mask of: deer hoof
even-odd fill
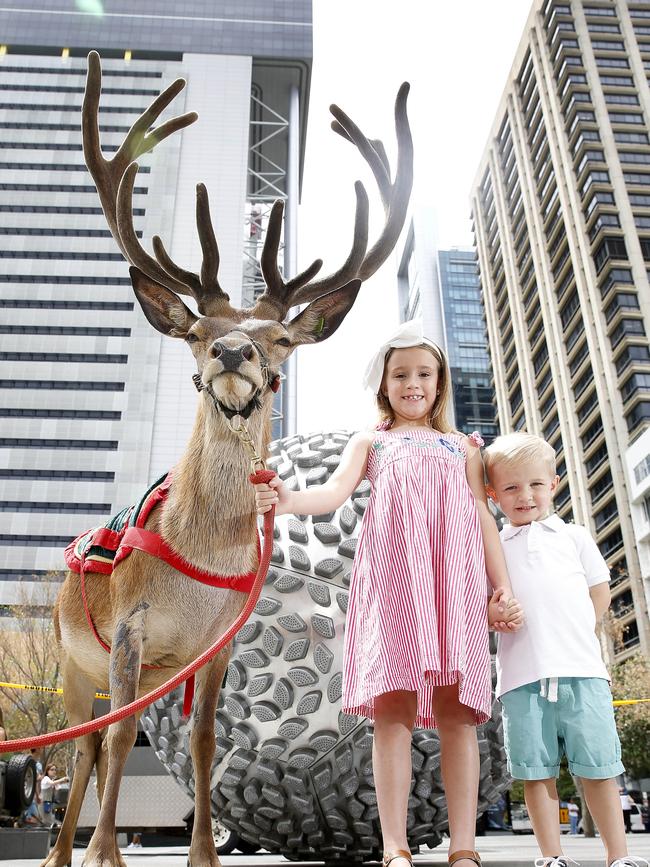
[[[41,863],[38,867],[71,867],[72,863],[72,857],[70,853],[58,851],[55,846],[48,854],[46,858]]]
[[[221,863],[213,844],[204,846],[200,845],[190,849],[187,860],[187,867],[221,867]]]

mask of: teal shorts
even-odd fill
[[[507,692],[500,697],[503,713],[504,742],[507,755],[509,772],[514,779],[532,780],[558,777],[562,755],[566,753],[570,772],[582,778],[604,779],[616,777],[624,772],[620,744],[615,725],[611,693],[608,681],[602,678],[558,677],[557,702],[550,701],[541,695],[542,682],[536,681]]]

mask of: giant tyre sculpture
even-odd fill
[[[213,772],[214,815],[244,838],[291,859],[360,862],[378,857],[381,843],[371,761],[372,727],[365,719],[341,713],[343,637],[350,571],[358,532],[368,500],[369,482],[363,481],[347,503],[335,513],[315,517],[281,516],[276,522],[272,567],[253,615],[237,635],[216,717],[217,751]],[[409,842],[414,849],[421,844],[437,845],[448,820],[439,770],[439,743],[435,731],[416,730],[412,740],[413,778],[408,810]],[[350,434],[339,431],[305,437],[297,436],[272,443],[269,464],[291,488],[322,484],[336,467]],[[166,768],[192,796],[194,788],[188,724],[181,720],[182,692],[178,691],[150,706],[143,720],[150,741]],[[478,729],[481,760],[480,814],[507,785],[500,715],[495,707],[495,719]]]

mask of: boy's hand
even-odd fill
[[[514,632],[522,627],[524,620],[524,613],[522,607],[514,597],[510,596],[509,592],[503,588],[499,588],[493,594],[488,603],[488,619],[489,627],[500,632]]]
[[[276,476],[267,484],[263,484],[255,485],[255,493],[257,513],[261,515],[269,511],[274,504],[276,507],[276,514],[280,515],[290,511],[289,507],[290,493],[280,478]]]

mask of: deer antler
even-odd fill
[[[395,121],[398,146],[398,157],[395,181],[391,182],[389,163],[382,142],[368,139],[354,122],[336,104],[329,107],[335,119],[332,123],[332,129],[355,145],[370,167],[377,183],[385,212],[385,223],[381,235],[371,249],[367,252],[368,230],[368,200],[364,186],[359,181],[355,185],[357,200],[353,244],[345,263],[335,273],[316,281],[310,282],[322,265],[320,259],[290,281],[283,281],[276,265],[283,203],[276,202],[272,211],[262,255],[262,269],[267,287],[251,314],[260,318],[273,310],[273,316],[282,318],[292,306],[309,302],[357,277],[364,281],[376,272],[394,248],[404,224],[413,181],[413,147],[406,109],[409,84],[403,83],[398,92],[395,105]]]
[[[88,54],[88,72],[82,112],[82,135],[85,160],[96,186],[108,225],[114,238],[126,259],[149,277],[177,294],[194,296],[201,313],[207,314],[211,306],[223,307],[224,303],[228,306],[229,297],[220,287],[218,281],[219,252],[210,216],[207,192],[203,185],[197,185],[197,224],[203,255],[203,262],[200,276],[177,266],[168,255],[159,237],[153,237],[155,259],[140,244],[133,226],[132,201],[133,188],[138,169],[136,159],[173,133],[188,126],[199,118],[194,111],[170,119],[155,129],[149,130],[153,123],[185,86],[184,79],[178,79],[166,88],[136,120],[119,149],[111,160],[104,158],[101,150],[98,120],[98,113],[101,88],[101,62],[97,52],[93,51]]]

